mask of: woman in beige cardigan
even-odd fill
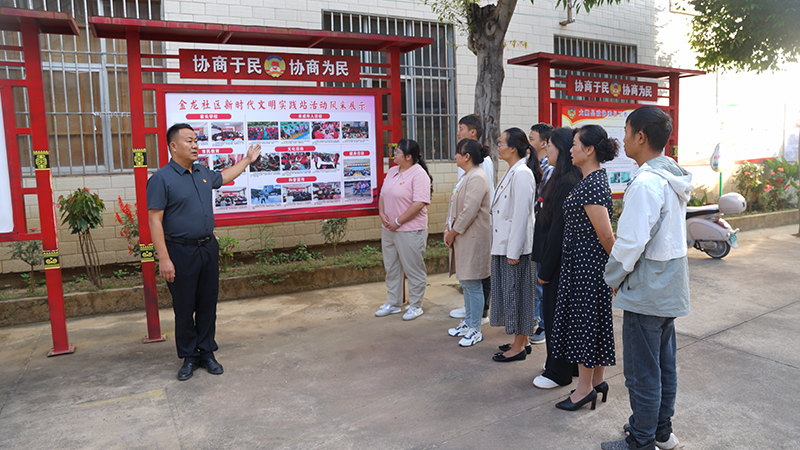
[[[484,159],[482,146],[475,140],[462,139],[456,146],[456,164],[466,172],[458,181],[452,192],[449,213],[444,235],[445,242],[450,249],[450,275],[455,273],[462,287],[465,302],[466,318],[456,327],[447,331],[451,336],[462,337],[458,345],[465,347],[473,346],[482,340],[481,324],[484,302],[482,280],[490,275],[491,265],[490,259],[491,239],[491,229],[489,217],[490,197],[490,187],[488,178],[480,166]]]

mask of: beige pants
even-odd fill
[[[410,306],[421,308],[426,286],[427,274],[424,258],[427,239],[427,230],[400,232],[393,232],[382,228],[382,236],[381,241],[384,264],[386,272],[387,298],[388,303],[394,306],[401,307],[403,300],[403,272],[408,279]]]

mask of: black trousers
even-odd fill
[[[553,381],[563,386],[571,383],[573,375],[577,375],[577,368],[575,364],[569,363],[563,358],[552,358],[551,339],[546,339],[546,346],[547,354],[546,365],[546,369],[543,375]],[[557,296],[558,286],[560,278],[560,270],[556,270],[552,278],[549,283],[543,284],[542,313],[545,330],[553,330],[553,325]]]
[[[490,307],[491,297],[491,276],[482,279],[482,288],[484,296],[484,306],[483,313],[482,317],[484,318],[488,317],[488,312]]]
[[[215,339],[215,326],[219,284],[219,247],[216,239],[212,238],[207,244],[201,246],[195,245],[188,245],[171,242],[166,243],[170,258],[175,268],[175,282],[167,283],[171,294],[175,319],[175,339],[179,358],[189,358],[190,361],[197,362],[202,358],[213,357],[213,352],[218,349]]]

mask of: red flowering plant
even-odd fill
[[[759,196],[763,189],[763,185],[761,177],[763,170],[762,166],[748,162],[744,162],[738,169],[733,176],[737,191],[744,196],[747,202],[747,206],[748,210],[752,210],[756,205]]]
[[[793,207],[795,203],[794,197],[799,184],[798,179],[798,167],[796,164],[787,162],[783,157],[764,160],[763,164],[762,181],[762,191],[759,200],[762,204],[765,211],[771,211],[788,209]],[[788,189],[793,188],[792,192]]]
[[[138,258],[140,257],[139,236],[138,216],[137,214],[138,208],[135,202],[132,208],[130,204],[123,202],[122,197],[118,197],[119,212],[116,213],[115,219],[122,227],[120,231],[119,236],[123,237],[127,240],[129,253]]]

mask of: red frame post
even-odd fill
[[[141,259],[148,335],[143,338],[144,343],[158,342],[165,341],[165,335],[161,332],[155,270],[154,250],[148,221],[149,217],[146,197],[147,169],[148,171],[145,131],[140,41],[139,28],[129,27],[126,32],[126,43],[128,55],[128,77],[130,91],[131,121],[131,130],[134,164],[134,172],[136,191],[137,215],[139,226]]]
[[[21,32],[26,71],[33,151],[35,158],[35,173],[39,214],[42,231],[42,242],[44,255],[46,280],[53,347],[47,354],[50,356],[73,353],[75,349],[68,341],[57,231],[57,225],[52,187],[52,177],[49,159],[49,147],[45,104],[38,29],[35,23],[26,21],[21,24]]]
[[[678,150],[679,128],[678,114],[679,108],[679,74],[670,74],[669,79],[669,107],[668,114],[672,117],[673,123],[673,132],[668,142],[667,147],[665,150],[666,156],[671,156],[677,163],[678,159]]]
[[[402,98],[400,70],[400,52],[398,48],[392,48],[389,52],[389,59],[390,63],[389,72],[389,86],[391,91],[390,95],[391,99],[390,110],[389,114],[391,130],[391,137],[392,143],[397,143],[402,137],[402,116],[401,112],[402,104]]]
[[[538,75],[538,87],[539,103],[538,105],[539,123],[546,123],[556,126],[551,121],[551,107],[550,103],[551,99],[550,94],[550,65],[548,61],[544,61],[539,63],[537,67]]]

